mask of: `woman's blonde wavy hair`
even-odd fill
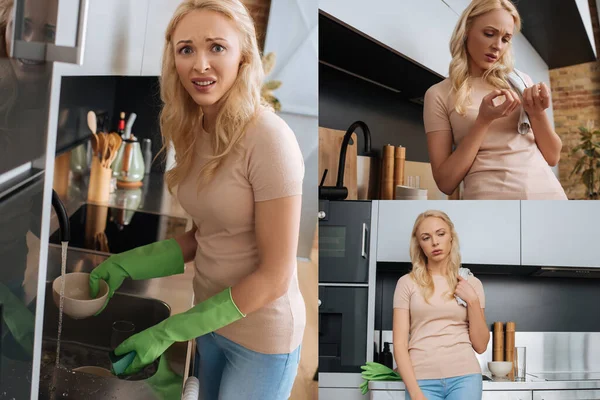
[[[410,243],[410,255],[412,263],[412,270],[409,274],[419,287],[426,302],[429,304],[429,299],[432,295],[434,291],[434,283],[430,272],[427,267],[427,258],[421,247],[417,236],[417,232],[420,225],[426,218],[432,217],[441,219],[448,225],[451,237],[452,244],[449,256],[448,268],[446,277],[450,290],[446,295],[448,300],[453,299],[453,294],[457,286],[458,272],[461,265],[461,259],[458,236],[456,231],[454,225],[446,213],[438,210],[428,210],[420,214],[416,219],[412,232]]]
[[[244,136],[246,126],[256,117],[262,106],[269,108],[261,96],[261,87],[264,77],[262,62],[257,41],[254,22],[245,6],[238,0],[186,0],[177,8],[166,30],[160,84],[161,98],[164,104],[160,114],[160,125],[163,142],[162,153],[171,143],[175,151],[175,166],[166,173],[166,181],[170,192],[184,179],[192,164],[196,137],[199,125],[202,121],[202,111],[182,85],[176,70],[172,35],[179,22],[190,12],[198,10],[207,10],[219,13],[234,22],[240,34],[241,54],[241,62],[237,77],[232,86],[220,100],[221,106],[216,118],[213,146],[213,155],[200,172],[200,178],[210,179],[227,156],[236,146]]]
[[[463,12],[453,32],[450,44],[450,48],[452,59],[449,69],[449,76],[453,90],[456,94],[455,109],[459,115],[464,115],[467,107],[470,103],[470,97],[471,87],[469,83],[469,65],[466,38],[475,18],[494,10],[503,9],[510,13],[514,20],[514,30],[513,34],[517,34],[521,28],[521,18],[516,8],[510,0],[473,0]],[[484,72],[482,79],[497,88],[510,89],[506,76],[513,71],[514,65],[511,42],[500,59]]]

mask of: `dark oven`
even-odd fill
[[[360,367],[365,364],[367,351],[369,249],[369,233],[371,218],[371,201],[334,201],[320,200],[319,211],[319,373],[360,372]]]

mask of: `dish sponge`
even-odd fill
[[[118,356],[112,350],[109,354],[109,358],[112,364],[111,368],[111,372],[118,376],[123,374],[123,373],[129,366],[133,361],[136,355],[136,351],[133,351],[124,355]]]

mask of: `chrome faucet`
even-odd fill
[[[52,205],[57,215],[59,221],[60,231],[60,242],[68,242],[70,239],[70,227],[69,222],[68,215],[64,206],[55,190],[53,188],[52,195]]]

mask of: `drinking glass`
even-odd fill
[[[128,321],[115,321],[112,325],[111,343],[111,347],[114,351],[121,343],[133,335],[135,331],[135,326],[132,322]]]
[[[514,381],[526,381],[526,347],[515,347],[514,358]]]

